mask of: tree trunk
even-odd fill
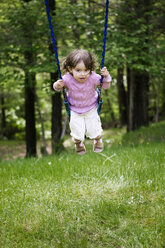
[[[134,80],[132,71],[128,68],[127,69],[127,85],[128,89],[127,98],[128,105],[127,106],[128,111],[127,114],[127,131],[129,131],[133,130],[133,121],[134,115],[133,116],[134,111],[133,113],[134,107],[134,84],[133,80]]]
[[[24,48],[25,50],[24,54],[25,64],[25,70],[24,68],[25,76],[25,112],[26,132],[26,157],[36,156],[37,152],[36,147],[37,143],[36,138],[36,131],[35,122],[36,124],[35,115],[35,83],[36,85],[35,78],[35,73],[31,72],[30,73],[30,69],[35,63],[34,56],[34,52],[32,48],[33,46],[31,23],[26,21],[23,25],[25,44]],[[31,1],[32,0],[22,0],[27,3]],[[27,10],[25,8],[25,15]]]
[[[127,100],[126,93],[123,81],[123,68],[118,68],[117,79],[118,98],[119,107],[120,123],[121,126],[126,125],[127,121]]]
[[[159,120],[159,114],[160,110],[159,112],[160,98],[160,79],[158,76],[158,83],[157,84],[159,85],[157,85],[156,100],[156,107],[155,118],[155,122],[158,122]]]
[[[3,86],[1,86],[1,92],[0,96],[1,102],[1,127],[2,133],[3,131],[6,127],[6,115],[5,102],[5,98],[3,88]]]
[[[111,119],[114,126],[116,122],[115,118],[115,115],[113,111],[112,105],[109,97],[108,96],[108,92],[109,91],[105,90],[105,94],[107,99],[108,111],[111,117]]]
[[[52,153],[56,153],[63,149],[63,146],[60,139],[62,130],[62,104],[61,93],[56,93],[55,95],[53,91],[52,98],[52,116],[51,121],[52,125],[51,129],[52,143]],[[52,13],[53,16],[55,14],[56,4],[55,0],[48,0],[50,12]],[[50,73],[51,79],[51,89],[53,89],[52,85],[58,78],[58,72],[54,73]],[[49,48],[52,54],[54,54],[53,46],[50,40],[50,43]],[[56,41],[56,46],[57,44],[57,39]],[[55,34],[57,33],[54,30]]]
[[[148,100],[149,76],[147,72],[143,72],[132,70],[128,71],[129,75],[128,76],[128,118],[127,130],[130,131],[135,130],[142,126],[147,126],[149,121],[148,118]]]
[[[46,147],[45,131],[44,124],[41,112],[40,105],[38,97],[38,96],[35,92],[35,99],[38,113],[40,122],[41,124],[42,141],[41,153],[44,155],[48,155],[48,153]]]
[[[36,137],[35,118],[35,74],[28,71],[26,71],[25,74],[25,111],[26,129],[26,157],[36,156]]]
[[[149,102],[148,98],[149,88],[149,75],[146,69],[149,65],[149,61],[144,60],[143,56],[148,53],[149,25],[149,17],[148,13],[150,9],[151,5],[151,1],[149,0],[144,1],[140,0],[135,2],[131,2],[132,6],[134,9],[134,20],[138,20],[134,24],[130,26],[128,30],[129,34],[135,30],[141,31],[136,33],[136,37],[138,42],[134,48],[135,55],[135,62],[133,58],[131,65],[130,64],[131,69],[128,76],[128,117],[127,130],[129,131],[137,129],[142,126],[147,126],[149,122],[148,113],[148,108]],[[147,27],[143,30],[142,28]],[[130,23],[132,23],[130,19]]]
[[[52,135],[52,153],[56,153],[63,149],[63,146],[61,142],[62,124],[62,102],[61,93],[57,92],[59,93],[53,93],[52,96],[52,131],[51,129]],[[51,73],[51,78],[52,84],[56,81],[58,77],[58,73]]]
[[[161,117],[163,117],[164,119],[165,115],[165,96],[164,98],[165,94],[165,84],[163,81],[162,88],[162,96],[163,94],[162,101],[161,113]]]

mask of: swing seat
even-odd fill
[[[100,100],[99,98],[97,110],[98,115],[100,115],[101,111],[101,109],[103,102],[102,97]]]
[[[67,112],[68,116],[70,116],[70,106],[68,100],[64,100],[65,107]]]
[[[102,108],[103,101],[101,97],[101,92],[100,88],[98,88],[96,89],[98,96],[98,103],[97,112],[99,116],[101,112],[101,106]]]

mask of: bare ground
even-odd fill
[[[10,160],[18,158],[24,158],[26,155],[26,146],[24,142],[22,141],[1,141],[0,144],[0,159],[6,160]],[[64,143],[64,147],[66,147],[66,148],[72,145],[73,145],[72,142],[71,138],[68,138]],[[37,145],[37,156],[41,157],[41,142],[38,142]],[[49,140],[46,147],[48,154],[51,154],[51,143]]]

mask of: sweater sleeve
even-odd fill
[[[67,88],[68,77],[69,77],[66,73],[63,77],[62,75],[62,79],[64,83],[64,88],[66,88]],[[56,88],[56,81],[53,85],[53,89],[58,92],[62,91],[63,89],[63,88],[59,89]]]
[[[107,77],[103,77],[103,81],[102,86],[103,89],[108,89],[110,87],[110,83],[112,79],[111,78],[110,74],[109,73]],[[101,75],[98,74],[94,72],[92,74],[92,80],[93,80],[96,87],[100,85]]]
[[[107,77],[103,77],[103,81],[102,88],[104,89],[108,89],[110,87],[110,83],[112,79],[111,78],[110,73]]]

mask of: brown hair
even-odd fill
[[[63,68],[65,71],[69,71],[69,66],[72,69],[76,67],[76,66],[79,62],[83,61],[85,66],[87,70],[94,71],[96,66],[96,61],[94,57],[91,53],[86,50],[82,49],[78,49],[74,50],[67,56],[63,62]]]

